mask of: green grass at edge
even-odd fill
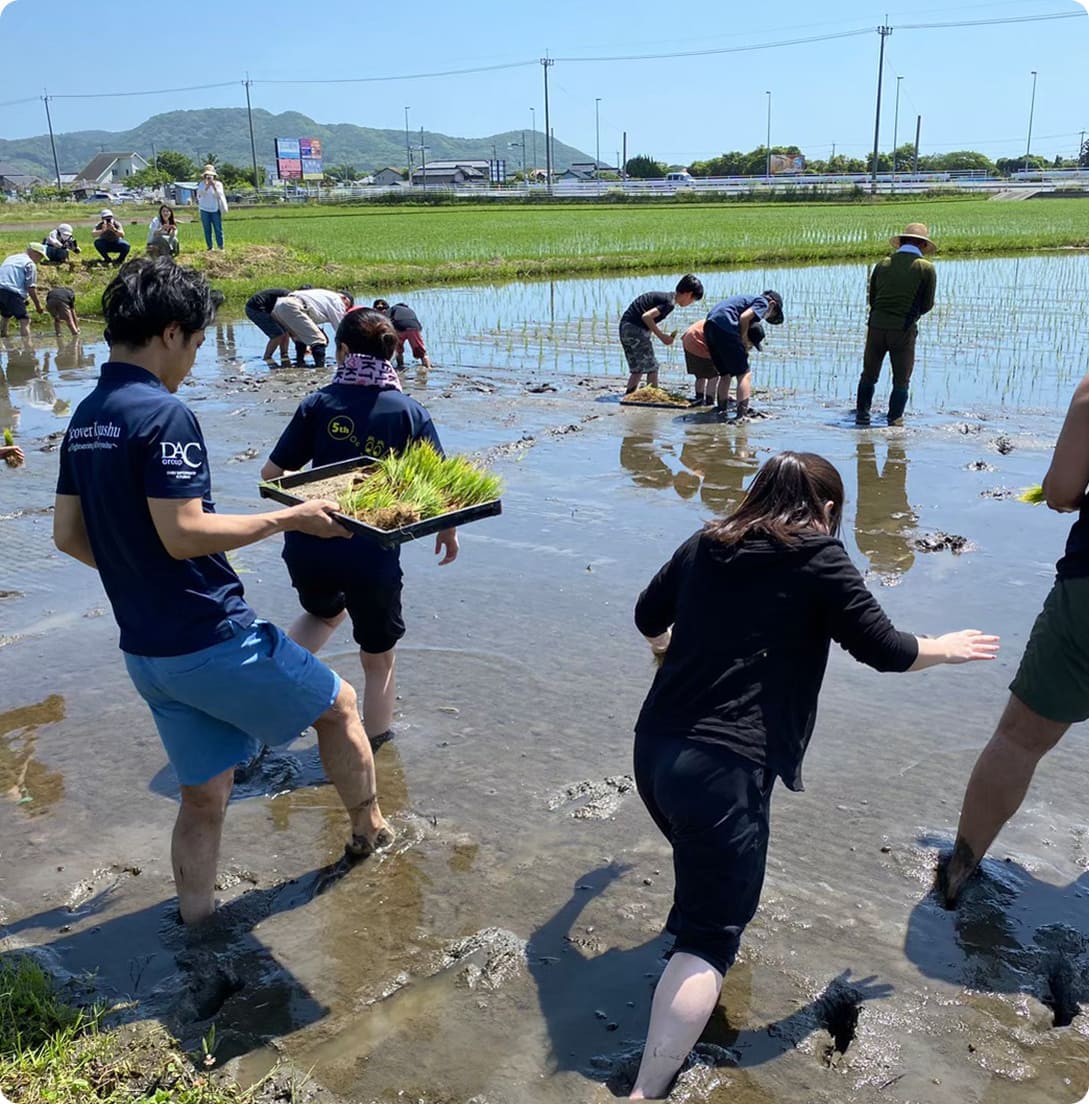
[[[36,961],[26,956],[11,956],[0,960],[0,1089],[17,1104],[251,1104],[260,1088],[246,1090],[199,1071],[164,1030],[152,1024],[107,1031],[103,1026],[104,1008],[78,1009],[63,1001],[54,982]]]
[[[225,222],[227,253],[206,253],[194,211],[183,212],[181,261],[202,270],[236,310],[255,291],[266,286],[302,284],[351,288],[360,300],[424,286],[500,283],[524,279],[600,276],[648,271],[689,271],[760,264],[795,264],[877,259],[887,247],[887,238],[908,217],[928,220],[941,246],[941,257],[986,257],[1064,248],[1089,248],[1089,199],[1030,200],[1014,204],[962,199],[917,201],[906,214],[898,205],[753,204],[661,207],[435,208],[309,208],[287,212],[258,208],[231,213]],[[76,227],[86,249],[73,268],[42,266],[43,287],[65,284],[76,289],[80,313],[94,317],[112,270],[83,263],[95,256],[86,224]],[[0,220],[0,247],[5,254],[25,247],[36,231],[8,229]],[[146,234],[145,213],[125,213],[135,255],[141,251]]]

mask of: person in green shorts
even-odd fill
[[[1047,505],[1055,511],[1080,513],[1070,532],[1064,554],[1057,564],[1057,577],[1032,630],[1019,669],[1010,687],[1011,695],[992,738],[976,762],[965,794],[953,854],[938,870],[939,889],[948,908],[954,907],[961,891],[1005,823],[1020,809],[1038,762],[1056,745],[1071,725],[1089,719],[1089,497],[1089,375],[1085,375],[1075,391],[1043,485]]]

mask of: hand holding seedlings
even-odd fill
[[[5,461],[9,467],[17,467],[23,465],[25,458],[22,449],[14,443],[14,437],[10,428],[6,428],[3,432],[3,444],[0,448],[0,455]]]
[[[288,527],[292,530],[323,538],[333,538],[337,537],[350,538],[352,533],[337,521],[335,515],[338,509],[337,503],[325,500],[314,499],[305,501],[284,511],[291,516]]]

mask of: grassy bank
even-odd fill
[[[23,957],[0,959],[0,1091],[17,1104],[131,1104],[138,1101],[150,1104],[258,1104],[262,1101],[297,1099],[290,1083],[278,1082],[273,1093],[265,1082],[251,1090],[242,1090],[215,1075],[199,1071],[201,1056],[184,1055],[167,1033],[156,1024],[144,1023],[113,1030],[103,1028],[103,1009],[80,1010],[64,1002],[51,978],[33,960]]]
[[[979,256],[1064,248],[1089,248],[1089,200],[1053,199],[1007,203],[975,199],[938,199],[854,205],[813,203],[671,204],[611,207],[591,204],[531,207],[285,207],[233,210],[225,219],[227,254],[206,254],[196,211],[181,211],[182,260],[203,269],[236,307],[256,288],[280,283],[351,287],[361,296],[385,294],[419,286],[646,271],[684,271],[756,264],[780,264],[878,258],[887,247],[887,237],[911,219],[926,221],[944,256]],[[76,273],[47,268],[46,282],[75,286],[88,312],[109,271],[79,264]],[[44,229],[65,217],[75,225],[84,245],[83,262],[94,256],[88,225],[93,217],[84,210],[79,221],[67,210],[39,223]],[[38,234],[24,228],[9,231],[0,220],[0,249],[15,251]],[[134,248],[142,249],[149,212],[123,212]]]

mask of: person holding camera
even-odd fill
[[[222,216],[229,210],[222,183],[218,178],[214,165],[209,163],[204,168],[201,181],[196,188],[196,196],[207,250],[211,252],[213,230],[218,249],[222,251],[224,247]]]
[[[65,263],[69,261],[70,254],[80,254],[80,249],[75,238],[72,226],[66,223],[62,223],[49,233],[44,242],[46,259],[53,263]]]
[[[174,257],[178,254],[180,247],[177,235],[177,229],[173,209],[168,205],[164,204],[159,207],[159,212],[149,223],[147,242],[147,252],[149,256],[165,256]]]
[[[112,254],[117,256],[116,264],[121,265],[125,260],[131,248],[130,243],[125,240],[123,226],[113,215],[109,209],[101,209],[100,220],[93,229],[95,248],[100,255],[104,263],[109,263]]]

